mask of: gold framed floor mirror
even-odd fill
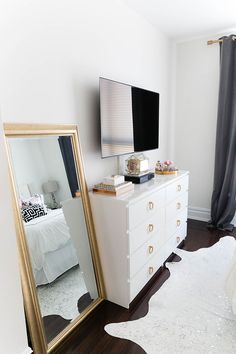
[[[101,268],[84,172],[82,154],[79,141],[78,125],[50,125],[4,124],[4,127],[12,188],[20,266],[25,311],[34,353],[38,354],[55,353],[70,333],[104,300],[104,288]]]

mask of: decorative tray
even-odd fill
[[[178,170],[172,171],[165,171],[155,170],[155,174],[162,175],[177,175],[178,174]]]

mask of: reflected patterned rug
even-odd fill
[[[149,354],[229,354],[236,354],[236,318],[232,311],[231,304],[225,293],[225,279],[230,266],[230,262],[236,249],[236,241],[232,236],[222,237],[216,244],[209,248],[204,248],[194,252],[189,252],[179,249],[174,252],[183,259],[179,262],[166,264],[172,274],[158,291],[154,294],[149,303],[149,313],[144,317],[137,320],[120,323],[109,324],[105,326],[106,332],[113,336],[128,339],[138,344]]]
[[[65,319],[70,320],[75,319],[78,315],[78,301],[87,291],[84,281],[82,273],[79,268],[80,267],[76,266],[66,272],[58,278],[53,282],[49,284],[37,287],[38,297],[42,314],[42,316],[54,315],[58,315]]]

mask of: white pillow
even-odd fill
[[[35,205],[35,204],[39,205],[43,207],[45,212],[47,212],[47,207],[44,202],[44,196],[41,194],[35,194],[31,197],[26,199],[21,199],[21,203],[22,207],[25,206]]]

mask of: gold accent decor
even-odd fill
[[[129,175],[138,175],[141,173],[148,173],[149,169],[149,162],[148,158],[145,157],[143,153],[139,154],[130,156],[125,162],[126,168],[126,173]]]
[[[149,224],[148,229],[149,232],[153,232],[154,228],[154,225],[153,224]]]
[[[151,201],[149,201],[148,206],[149,210],[155,209],[154,208],[154,203]]]
[[[151,265],[148,270],[150,275],[154,272],[154,269]]]
[[[9,167],[11,182],[17,239],[21,278],[25,310],[34,352],[36,354],[51,354],[58,350],[60,346],[68,337],[81,323],[105,298],[105,292],[100,261],[98,251],[90,205],[83,165],[83,159],[79,141],[79,131],[77,125],[25,124],[6,124],[5,122],[4,126]],[[51,341],[47,345],[47,342],[37,294],[36,288],[26,237],[19,204],[17,187],[13,170],[13,163],[11,155],[9,140],[13,138],[28,138],[51,137],[66,136],[70,136],[74,155],[76,170],[80,186],[80,190],[76,196],[82,199],[84,213],[93,264],[98,294],[98,298],[91,303],[86,309]]]
[[[81,193],[78,191],[75,192],[75,197],[80,198],[81,197]]]
[[[177,175],[178,174],[178,170],[172,171],[162,171],[155,169],[155,174],[160,175]]]
[[[210,45],[218,43],[223,43],[223,39],[220,39],[216,40],[209,40],[207,41],[207,45]],[[232,36],[232,40],[236,40],[236,36]]]
[[[176,241],[179,243],[181,239],[179,236],[177,238],[176,236]]]
[[[149,255],[150,254],[152,254],[154,250],[154,247],[150,245],[148,248]]]
[[[178,219],[176,223],[177,225],[177,227],[179,227],[181,223],[180,219],[179,221]]]
[[[158,175],[177,175],[178,173],[178,168],[175,166],[173,161],[171,160],[166,160],[163,162],[162,162],[159,160],[158,160],[155,167],[155,173]]]
[[[181,209],[181,203],[179,202],[177,202],[176,208],[179,209]]]
[[[222,40],[208,40],[207,43],[207,45],[210,45],[218,43],[222,43],[224,41]]]

